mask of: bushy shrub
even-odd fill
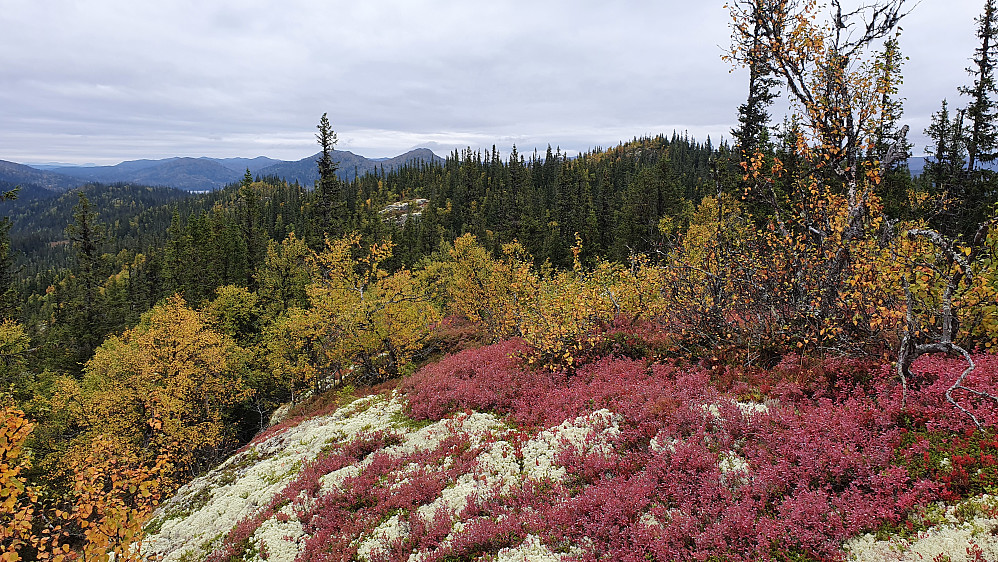
[[[571,376],[528,368],[514,359],[522,344],[509,342],[455,355],[436,366],[425,368],[406,382],[414,416],[438,418],[467,408],[492,410],[526,427],[548,427],[604,407],[620,417],[620,431],[612,440],[612,452],[569,447],[558,458],[568,474],[564,481],[537,487],[492,506],[489,513],[516,517],[549,545],[587,545],[587,557],[629,560],[719,559],[752,560],[797,556],[803,559],[835,559],[844,540],[863,532],[902,523],[912,507],[939,499],[957,499],[997,484],[996,440],[975,432],[972,422],[945,402],[944,392],[964,368],[958,361],[926,356],[915,365],[924,375],[923,384],[903,408],[893,368],[869,360],[788,358],[770,370],[607,358],[581,366]],[[971,384],[986,390],[998,387],[998,369],[993,357],[981,357]],[[960,400],[991,424],[998,419],[998,408],[968,394]]]

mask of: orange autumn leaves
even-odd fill
[[[170,491],[172,465],[162,456],[150,462],[143,461],[132,451],[124,450],[105,435],[91,442],[92,449],[80,463],[72,468],[72,506],[67,510],[45,508],[39,501],[39,491],[28,485],[22,473],[30,467],[30,460],[23,447],[33,427],[19,410],[8,407],[0,410],[0,545],[3,549],[0,561],[45,560],[56,562],[75,560],[98,561],[128,561],[141,559],[138,549],[142,534],[142,526],[165,493]]]
[[[21,411],[10,407],[5,407],[0,412],[0,544],[3,548],[0,561],[9,562],[20,560],[19,551],[36,541],[32,531],[32,526],[37,496],[26,484],[26,479],[21,474],[31,466],[22,447],[33,427]]]
[[[65,496],[59,501],[39,502],[39,491],[30,488],[22,474],[31,465],[23,447],[33,427],[18,409],[4,409],[0,438],[0,539],[4,547],[4,561],[27,559],[50,560],[138,560],[143,525],[162,498],[192,474],[219,460],[235,442],[235,434],[226,422],[229,410],[252,393],[243,380],[246,372],[246,354],[232,339],[209,328],[204,314],[191,309],[176,295],[152,309],[135,328],[107,339],[85,366],[83,380],[61,379],[52,403],[66,407],[70,425],[77,433],[56,468],[65,474]]]

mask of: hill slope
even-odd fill
[[[43,171],[21,164],[0,160],[0,184],[5,185],[7,189],[17,186],[35,186],[54,191],[63,191],[80,185],[84,182],[64,174],[48,171]]]
[[[456,354],[415,374],[398,390],[357,400],[329,413],[287,420],[265,432],[217,469],[187,485],[160,509],[150,525],[143,553],[171,560],[499,560],[503,561],[757,559],[827,560],[850,556],[856,560],[915,560],[947,553],[953,561],[977,548],[984,560],[998,557],[998,501],[984,496],[949,508],[931,503],[940,489],[907,468],[923,454],[905,444],[892,420],[900,404],[890,367],[833,360],[808,373],[790,364],[775,369],[768,384],[782,380],[764,401],[740,400],[727,374],[696,367],[610,357],[586,366],[571,376],[525,370],[514,357],[525,349],[515,341]],[[966,418],[939,408],[946,387],[961,369],[953,361],[931,359],[922,364],[941,379],[908,398],[917,416],[927,415],[951,430],[966,429]],[[863,533],[904,524],[920,533],[886,542]],[[998,358],[982,356],[979,363],[991,387],[998,381]]]

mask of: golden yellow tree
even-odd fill
[[[774,158],[757,151],[746,155],[742,165],[752,198],[769,206],[769,214],[757,236],[757,249],[772,257],[762,264],[769,287],[757,294],[769,293],[770,324],[781,327],[788,342],[813,349],[829,347],[848,352],[901,319],[900,272],[892,266],[891,236],[880,237],[888,226],[875,191],[883,167],[902,156],[903,139],[898,137],[881,162],[873,159],[878,136],[896,109],[890,100],[899,80],[895,57],[875,50],[879,42],[893,37],[904,12],[905,0],[886,0],[848,9],[838,0],[825,4],[812,0],[732,0],[728,5],[732,18],[732,46],[729,56],[734,62],[747,65],[761,58],[784,83],[801,124],[785,131],[786,154]],[[877,345],[884,347],[891,342],[879,338]],[[747,278],[742,270],[733,277]]]
[[[361,384],[375,383],[402,373],[430,334],[431,327],[440,317],[439,311],[432,305],[422,281],[406,268],[389,274],[382,266],[391,255],[393,245],[390,241],[363,248],[359,235],[355,234],[334,240],[327,239],[325,249],[311,256],[309,261],[317,277],[307,288],[309,308],[290,307],[267,332],[264,342],[274,370],[286,374],[295,386],[310,386],[317,391],[338,383],[347,377]]]
[[[523,309],[539,282],[539,278],[532,266],[532,260],[520,244],[516,242],[504,245],[502,259],[495,259],[470,233],[457,238],[449,253],[452,261],[446,279],[450,306],[456,311],[484,327],[493,341],[521,335],[521,317]]]
[[[559,271],[547,266],[537,268],[518,243],[506,244],[500,258],[492,257],[470,234],[457,239],[450,254],[448,285],[452,310],[481,325],[494,341],[514,336],[522,337],[534,350],[527,360],[550,369],[572,369],[580,357],[601,342],[603,330],[621,316],[632,322],[662,313],[664,303],[661,298],[662,275],[660,270],[637,258],[630,267],[601,260],[591,269],[583,268],[579,260],[582,249],[578,235],[573,250],[573,269]]]
[[[374,245],[367,249],[362,248],[359,235],[355,234],[335,241],[327,241],[325,251],[315,254],[314,263],[319,276],[308,289],[312,313],[319,316],[327,359],[333,364],[360,368],[354,375],[359,382],[375,382],[386,377],[397,376],[429,335],[431,325],[439,319],[439,313],[426,297],[426,292],[409,270],[403,269],[390,274],[381,265],[391,256],[393,244],[389,242]],[[353,259],[354,252],[360,255]]]
[[[339,365],[329,365],[324,350],[322,331],[318,323],[323,320],[305,308],[291,307],[265,329],[261,345],[262,352],[266,359],[266,363],[281,387],[286,388],[292,402],[298,401],[305,392],[317,392],[323,390],[327,384],[332,385],[336,373],[326,373],[327,369],[339,370]]]
[[[119,337],[111,336],[98,348],[94,356],[85,366],[80,393],[82,425],[86,430],[86,440],[109,439],[121,445],[121,450],[134,452],[145,460],[167,453],[182,476],[217,461],[234,443],[233,429],[225,417],[232,407],[249,396],[251,392],[244,384],[245,352],[229,337],[211,329],[206,323],[202,314],[189,308],[181,297],[173,296],[147,313],[140,324]]]

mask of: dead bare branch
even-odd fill
[[[973,279],[972,257],[976,254],[976,247],[965,255],[952,240],[932,229],[909,229],[905,234],[912,238],[921,237],[931,242],[940,252],[948,267],[935,270],[941,274],[944,268],[946,284],[940,297],[939,311],[941,326],[937,336],[938,341],[916,345],[915,341],[919,328],[914,312],[914,299],[908,278],[904,279],[906,306],[905,324],[899,348],[897,370],[902,383],[903,405],[906,398],[908,380],[912,375],[911,366],[918,357],[931,353],[957,354],[967,362],[967,367],[945,393],[947,401],[971,418],[977,428],[982,431],[985,427],[976,416],[953,398],[953,390],[963,390],[998,402],[998,396],[962,385],[967,377],[975,370],[976,366],[969,352],[954,342],[959,328],[953,301],[954,297],[961,283]],[[984,223],[974,241],[982,241],[990,223]]]

